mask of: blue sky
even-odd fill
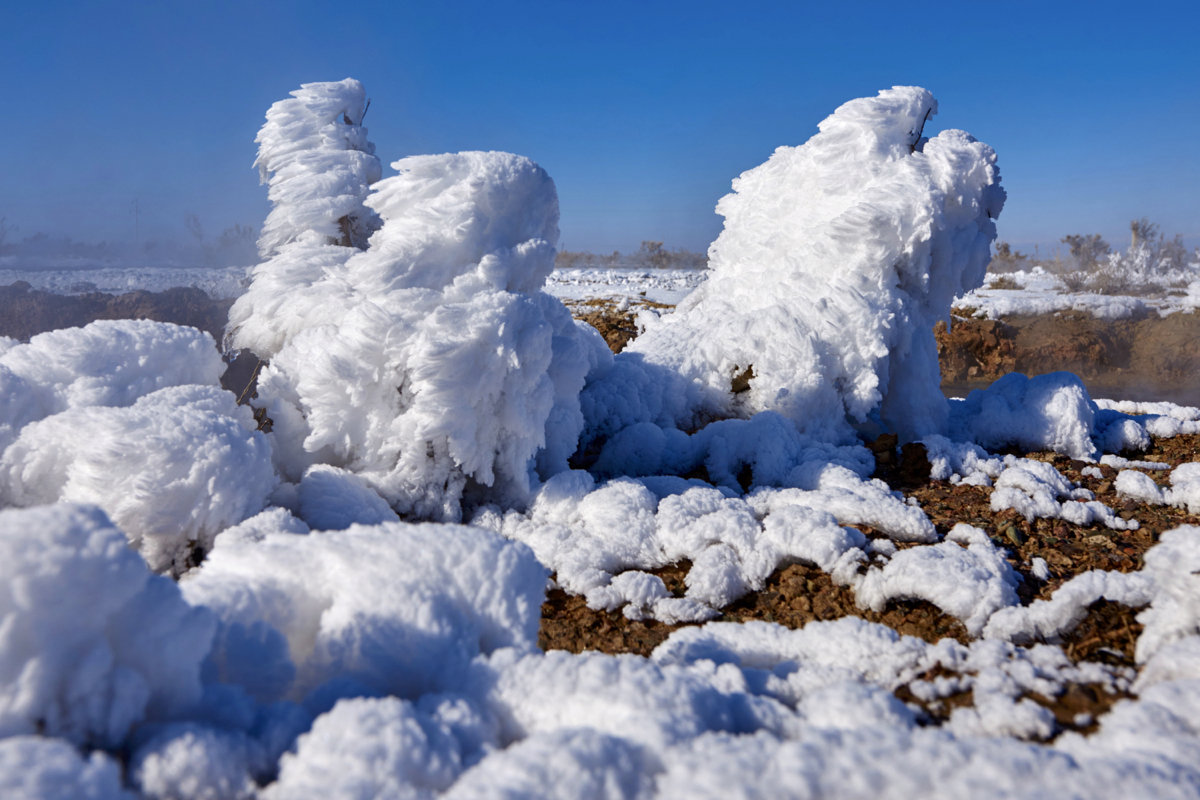
[[[253,169],[254,137],[267,107],[303,82],[357,77],[374,100],[365,122],[385,164],[407,154],[498,148],[528,155],[550,171],[560,195],[562,244],[572,249],[633,250],[644,238],[702,251],[721,229],[712,208],[737,174],[764,161],[776,146],[801,144],[839,103],[896,84],[918,84],[933,90],[942,110],[926,129],[962,128],[996,148],[1009,201],[999,221],[1000,238],[1045,254],[1064,234],[1100,232],[1116,246],[1127,244],[1129,219],[1144,216],[1200,245],[1200,7],[1190,3],[1000,3],[602,2],[175,2],[47,2],[7,3],[0,32],[0,87],[10,111],[0,130],[0,211],[17,238],[42,230],[89,241],[133,239],[132,202],[138,201],[141,237],[186,240],[185,217],[196,213],[210,238],[234,223],[258,225],[267,211],[266,194]]]

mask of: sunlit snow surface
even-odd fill
[[[1140,297],[1068,291],[1062,281],[1041,267],[1005,274],[1020,289],[995,289],[985,286],[957,297],[954,304],[956,308],[972,310],[975,315],[993,319],[1010,315],[1051,314],[1064,311],[1077,311],[1102,319],[1123,319],[1153,313],[1163,315],[1200,308],[1200,264],[1193,264],[1191,268],[1162,278],[1162,283],[1185,287],[1150,297]]]
[[[1065,584],[1048,600],[1020,606],[1017,575],[985,532],[963,523],[942,537],[921,509],[869,476],[872,455],[858,442],[805,435],[773,409],[686,432],[637,418],[610,437],[589,472],[566,468],[567,452],[541,459],[518,492],[475,492],[469,525],[401,521],[377,474],[349,458],[313,460],[289,476],[285,436],[257,431],[248,411],[215,388],[219,359],[208,335],[158,322],[107,322],[18,342],[0,339],[0,495],[0,659],[0,797],[197,798],[556,797],[1200,797],[1200,527],[1165,531],[1138,573],[1088,572]],[[581,428],[572,405],[583,376],[553,367],[556,354],[603,363],[554,297],[607,296],[673,300],[704,273],[550,273],[548,257],[556,219],[552,184],[532,162],[498,153],[401,161],[405,174],[367,198],[384,222],[367,252],[289,236],[286,225],[320,210],[276,217],[277,253],[255,275],[266,279],[245,306],[285,299],[306,312],[264,321],[245,335],[282,352],[277,392],[362,392],[327,406],[321,446],[348,454],[365,441],[396,442],[445,411],[466,426],[489,410],[504,418],[472,439],[458,429],[433,432],[473,443],[449,459],[420,451],[439,470],[428,490],[444,500],[453,476],[510,472],[546,441]],[[992,507],[1083,524],[1132,525],[1043,462],[988,452],[1008,445],[1050,448],[1120,468],[1117,491],[1142,501],[1200,508],[1196,464],[1175,468],[1164,487],[1144,479],[1145,464],[1111,454],[1146,438],[1200,432],[1200,408],[1093,401],[1073,375],[1013,378],[948,407],[945,434],[925,436],[936,479],[993,487]],[[770,622],[701,624],[676,631],[649,658],[541,651],[536,644],[540,607],[552,573],[559,586],[632,618],[704,622],[790,560],[815,565],[872,610],[900,598],[924,599],[962,621],[974,640],[930,644],[855,617],[790,630]],[[1141,608],[1136,670],[1071,662],[1055,644],[1099,598]],[[1074,683],[1127,692],[1091,736],[1058,735],[1053,715],[1028,695],[1053,696]],[[358,145],[362,87],[344,81],[298,92]],[[969,692],[973,701],[931,727],[896,693],[928,701]],[[693,563],[681,598],[650,570],[685,558]],[[396,374],[408,391],[438,400],[424,407],[397,399]],[[505,386],[479,407],[471,386]],[[483,374],[495,352],[507,378]],[[361,418],[354,403],[395,412]],[[356,188],[335,211],[358,208]],[[529,408],[520,391],[551,403]]]

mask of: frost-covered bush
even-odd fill
[[[320,291],[305,291],[366,246],[368,238],[380,225],[376,212],[363,205],[372,184],[381,177],[381,165],[361,123],[365,108],[365,93],[359,81],[348,79],[338,82],[311,83],[292,93],[293,98],[274,103],[258,136],[258,165],[263,182],[269,182],[269,197],[273,205],[259,241],[260,254],[266,260],[254,270],[252,284],[230,309],[227,330],[228,344],[238,348],[247,348],[268,359],[313,315],[320,313],[326,294]]]
[[[613,369],[590,380],[584,403],[596,436],[641,421],[690,429],[712,419],[775,410],[806,432],[835,440],[849,437],[852,426],[875,422],[908,436],[939,432],[947,422],[932,325],[948,316],[952,298],[981,284],[1004,197],[992,149],[961,131],[948,130],[929,140],[921,135],[925,123],[938,107],[924,88],[898,87],[846,103],[820,124],[820,132],[800,147],[780,147],[766,163],[741,175],[716,209],[726,218],[724,230],[710,248],[710,277],[671,314],[654,323],[617,358]]]
[[[260,254],[265,258],[279,252],[288,243],[321,235],[331,244],[363,248],[378,222],[373,213],[363,205],[369,185],[381,177],[381,165],[362,125],[367,103],[362,83],[350,78],[337,82],[308,83],[291,93],[292,98],[274,103],[265,115],[267,120],[255,140],[260,146],[255,164],[264,183],[269,183],[269,197],[273,206],[264,224],[259,243]]]
[[[399,513],[440,520],[459,519],[463,501],[522,504],[537,484],[539,475],[563,470],[583,424],[577,397],[591,364],[608,354],[596,332],[577,326],[561,303],[540,290],[553,265],[558,216],[557,195],[548,174],[528,159],[504,153],[476,152],[407,158],[392,165],[400,174],[380,182],[363,202],[384,221],[364,252],[302,238],[256,269],[252,286],[231,312],[231,343],[272,359],[259,378],[259,396],[273,422],[278,466],[286,477],[297,482],[313,464],[327,464],[359,475]],[[277,205],[292,202],[282,188],[272,196]],[[261,138],[264,144],[280,134],[268,125]],[[325,145],[304,139],[293,148]]]
[[[217,533],[261,510],[277,483],[266,438],[257,431],[249,408],[238,407],[232,394],[216,387],[192,385],[167,388],[147,394],[128,407],[86,406],[67,410],[26,426],[0,457],[0,504],[24,507],[62,501],[97,504],[124,530],[153,570],[178,573],[187,567],[192,550],[207,551]]]
[[[95,507],[61,504],[37,509],[0,511],[0,737],[38,733],[66,739],[78,745],[119,746],[133,726],[147,718],[163,718],[184,711],[201,699],[200,667],[211,643],[215,624],[212,613],[187,605],[173,581],[152,574],[107,517]]]
[[[250,410],[237,407],[232,395],[216,387],[223,367],[212,337],[193,328],[148,321],[96,321],[84,327],[58,330],[34,336],[28,344],[14,344],[0,353],[0,506],[28,506],[64,501],[98,504],[122,528],[155,570],[181,572],[194,549],[201,554],[220,530],[260,511],[276,483],[268,442],[256,429]]]
[[[100,320],[80,328],[67,328],[39,334],[23,345],[11,339],[9,347],[0,347],[0,454],[25,425],[72,408],[95,406],[128,406],[147,393],[167,387],[191,384],[216,385],[224,367],[210,335],[194,328],[144,320]]]

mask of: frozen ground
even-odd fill
[[[363,127],[364,88],[349,81],[307,85],[271,108],[258,143],[274,207],[260,244],[264,258],[231,313],[234,340],[268,358],[252,410],[215,386],[221,365],[213,340],[197,330],[148,321],[109,321],[0,343],[0,789],[2,797],[829,797],[1200,797],[1200,519],[1165,529],[1128,570],[1089,570],[1037,600],[1023,586],[1056,568],[1037,556],[1012,561],[1003,537],[962,519],[948,526],[871,474],[886,429],[923,443],[935,479],[985,493],[990,509],[1030,524],[1051,519],[1117,543],[1141,523],[1111,504],[1112,492],[1194,516],[1200,509],[1195,462],[1168,467],[1131,455],[1160,439],[1200,433],[1200,408],[1094,402],[1074,375],[1010,376],[960,402],[940,397],[931,323],[981,280],[1003,198],[992,150],[959,130],[922,137],[936,103],[926,90],[903,86],[842,105],[805,146],[785,148],[735,181],[709,281],[616,357],[549,292],[558,211],[553,181],[529,159],[496,152],[402,158],[384,181]],[[805,565],[871,613],[919,600],[960,624],[961,638],[929,642],[859,617],[785,625],[711,621],[790,564]],[[552,587],[628,619],[688,622],[645,657],[541,650],[539,608]],[[1130,663],[1074,658],[1060,644],[1101,600],[1135,612],[1140,629]],[[1054,699],[1089,693],[1110,698],[1102,711],[1057,715]],[[677,276],[641,274],[619,292],[675,291]],[[1120,472],[1104,493],[1083,485],[1103,468]],[[1012,455],[1010,450],[1053,450],[1060,463]],[[679,586],[662,580],[667,566],[683,573]]]

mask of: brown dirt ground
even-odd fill
[[[620,309],[617,302],[608,298],[595,298],[582,300],[567,300],[563,303],[569,308],[575,318],[590,324],[600,332],[611,350],[615,353],[621,351],[629,341],[637,336],[636,315],[645,308],[663,309],[673,307],[642,298],[630,300],[625,310]]]
[[[1179,312],[1161,318],[1155,315],[1119,320],[1104,320],[1079,312],[1039,315],[1017,315],[998,320],[975,319],[971,309],[958,309],[949,332],[943,322],[935,328],[944,389],[957,394],[981,387],[1012,371],[1033,375],[1065,369],[1080,376],[1093,396],[1138,400],[1167,400],[1194,406],[1200,400],[1200,314]]]
[[[61,295],[32,288],[28,282],[20,281],[0,288],[0,335],[24,341],[39,333],[55,329],[82,326],[99,319],[147,319],[193,326],[208,332],[220,343],[232,300],[213,300],[203,290],[192,288],[172,288],[160,292],[136,291],[117,295],[95,292],[77,295]]]
[[[1081,474],[1087,464],[1050,452],[1019,454],[1052,463],[1065,477],[1094,492],[1097,498],[1124,517],[1140,520],[1138,530],[1117,532],[1101,526],[1080,527],[1061,520],[1039,519],[1030,524],[1014,511],[994,512],[989,508],[990,489],[930,480],[928,465],[920,445],[898,449],[894,437],[883,437],[871,445],[877,456],[877,476],[916,500],[942,534],[961,521],[983,528],[1007,552],[1009,562],[1025,579],[1018,594],[1024,604],[1048,597],[1068,579],[1092,569],[1131,571],[1141,569],[1143,556],[1164,531],[1182,524],[1200,525],[1200,517],[1171,506],[1151,506],[1117,497],[1114,487],[1115,469],[1100,465],[1101,479]],[[723,621],[767,620],[797,629],[814,620],[831,620],[852,614],[932,642],[948,636],[964,643],[970,638],[961,623],[923,600],[894,602],[878,613],[858,608],[849,589],[835,585],[827,574],[810,565],[795,563],[779,568],[761,588],[723,609]],[[654,621],[629,621],[622,613],[589,610],[583,599],[555,589],[549,593],[543,608],[539,642],[544,649],[648,654],[677,627]],[[1139,610],[1102,600],[1092,605],[1081,623],[1057,642],[1072,661],[1097,661],[1117,667],[1134,667],[1133,652],[1141,627],[1135,618]],[[942,330],[939,342],[944,355],[978,367],[971,376],[993,379],[1027,358],[1013,341],[1019,339],[1006,322],[980,321],[956,327],[957,356]],[[1029,696],[1053,712],[1062,731],[1092,732],[1100,715],[1125,694],[1111,694],[1098,685],[1069,685],[1056,697]],[[1200,436],[1182,436],[1156,442],[1137,458],[1175,465],[1200,459]],[[919,708],[927,725],[943,723],[953,708],[972,703],[969,691],[930,703],[919,703],[905,686],[896,695]],[[577,307],[576,315],[607,331],[630,332],[633,315],[621,315],[604,302]],[[689,564],[684,562],[656,571],[673,593],[682,595]],[[1032,557],[1043,557],[1049,566],[1050,579],[1040,582],[1029,572]],[[1173,324],[1165,335],[1166,347],[1193,320]],[[1052,338],[1054,327],[1035,322],[1027,325]],[[619,350],[629,339],[606,335],[613,350]],[[1158,483],[1165,483],[1168,471],[1147,471]],[[872,529],[858,526],[868,536],[877,535]]]

